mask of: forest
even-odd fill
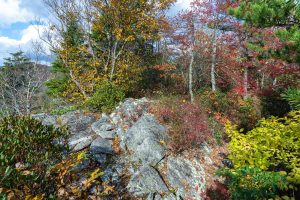
[[[0,68],[0,199],[148,199],[143,197],[133,198],[126,195],[113,192],[118,188],[111,183],[99,180],[103,173],[96,163],[87,170],[80,170],[80,162],[90,155],[84,149],[74,152],[66,145],[70,128],[65,127],[45,126],[32,116],[44,113],[59,116],[78,111],[86,113],[112,113],[119,104],[129,98],[137,99],[146,98],[150,101],[149,111],[159,122],[167,127],[169,139],[165,142],[170,155],[179,155],[185,152],[196,155],[201,145],[207,144],[217,151],[225,149],[224,157],[214,172],[204,172],[213,177],[214,181],[207,181],[206,190],[196,197],[182,197],[178,199],[236,200],[269,199],[300,200],[300,0],[192,0],[189,7],[171,16],[167,12],[177,0],[44,0],[44,5],[52,16],[47,25],[49,29],[39,32],[41,41],[55,55],[51,66],[41,63],[42,46],[36,43],[32,49],[33,53],[29,57],[24,51],[12,52]],[[90,195],[91,187],[98,184],[103,188],[98,195]],[[88,175],[81,185],[73,186],[72,183],[80,178],[83,171]],[[118,148],[120,138],[116,137],[113,141],[114,148]]]

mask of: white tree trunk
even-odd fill
[[[190,99],[191,103],[194,103],[193,84],[193,70],[195,55],[195,40],[196,42],[195,35],[195,30],[194,21],[192,18],[191,31],[191,57],[189,67],[189,87]]]
[[[216,66],[217,48],[216,33],[216,31],[214,28],[213,39],[213,48],[212,57],[211,74],[211,79],[212,91],[215,92],[216,90],[216,81],[215,72],[216,74],[215,70]]]
[[[193,73],[194,57],[194,53],[192,49],[191,61],[190,59],[189,70],[189,90],[191,103],[194,103],[194,99],[193,88]]]
[[[110,81],[112,81],[114,76],[116,62],[117,56],[116,54],[117,50],[118,42],[115,42],[113,46],[111,58],[111,68]]]

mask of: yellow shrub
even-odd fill
[[[279,118],[273,117],[261,120],[256,128],[250,131],[246,134],[243,134],[238,131],[235,126],[227,123],[226,131],[231,139],[229,146],[230,155],[229,157],[233,162],[235,168],[241,168],[247,166],[260,168],[262,170],[276,170],[286,171],[288,175],[288,181],[298,184],[300,184],[300,158],[299,154],[300,150],[300,111],[295,111],[290,113],[285,118]]]

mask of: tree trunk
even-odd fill
[[[194,47],[195,49],[195,31],[194,20],[192,20],[191,29],[191,58],[189,66],[189,87],[190,99],[191,103],[194,103],[193,85],[193,68],[195,56]]]
[[[116,54],[118,43],[119,42],[115,42],[113,46],[113,48],[111,58],[111,68],[110,81],[112,81],[114,76],[116,62],[117,56]]]
[[[216,90],[216,81],[215,72],[216,64],[217,48],[216,33],[216,31],[214,28],[213,39],[213,47],[212,58],[211,73],[211,79],[212,91],[215,92]]]
[[[248,97],[248,67],[245,67],[244,72],[244,99],[247,99]]]
[[[75,78],[71,70],[70,69],[70,73],[69,74],[73,83],[74,83],[79,90],[80,92],[84,97],[84,99],[87,99],[88,97],[86,91],[83,89],[82,89],[81,85]]]
[[[189,90],[191,103],[194,103],[194,99],[193,88],[193,73],[194,57],[194,52],[192,52],[192,54],[189,66]]]

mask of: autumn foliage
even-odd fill
[[[195,147],[203,143],[212,139],[212,134],[208,126],[208,119],[205,113],[198,105],[194,105],[189,103],[185,100],[178,100],[170,98],[166,98],[166,99],[154,105],[151,110],[160,121],[165,124],[169,125],[169,129],[170,141],[169,145],[174,152],[180,151]]]

